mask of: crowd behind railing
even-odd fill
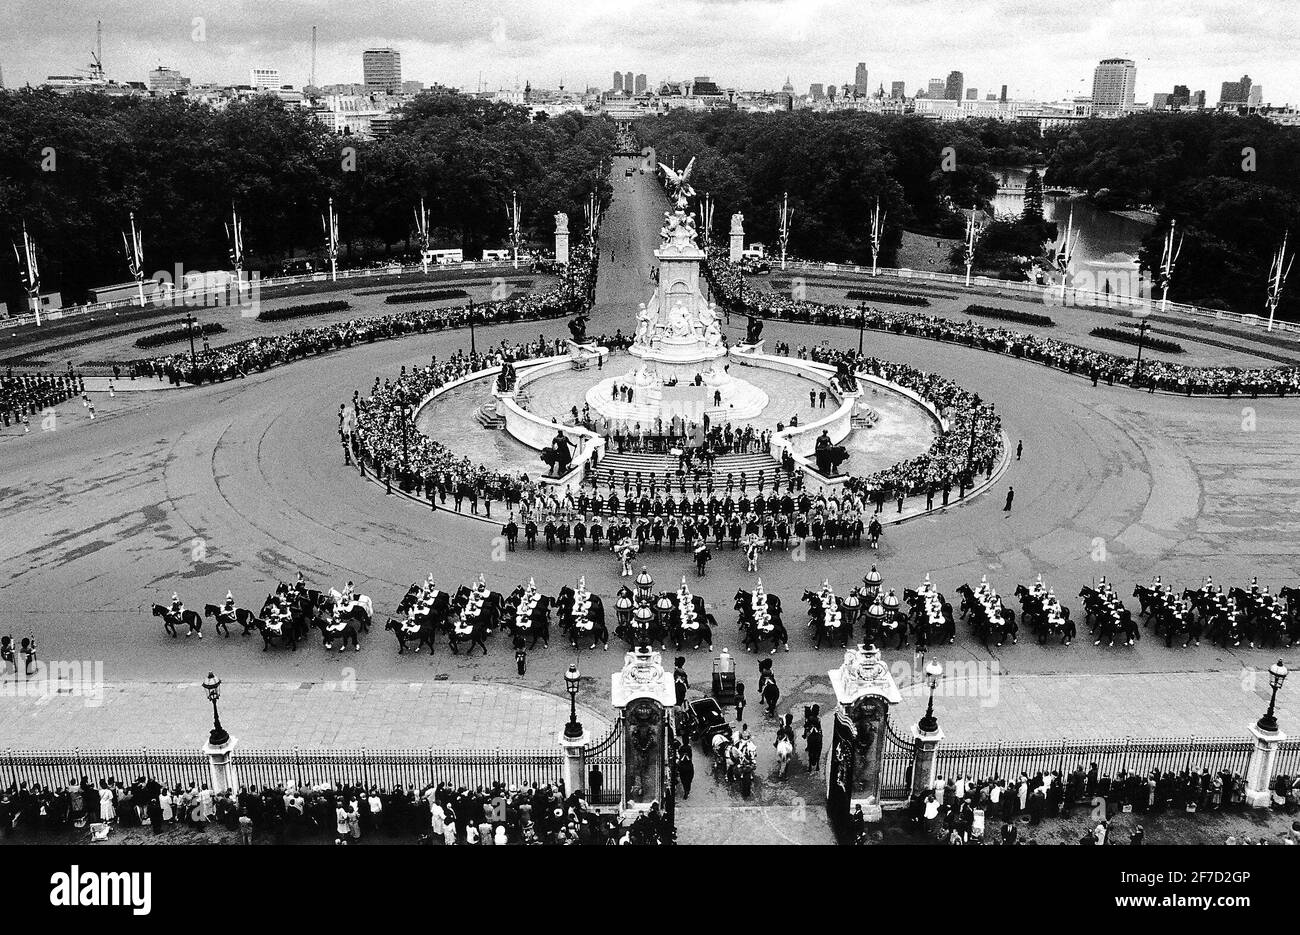
[[[150,776],[127,781],[107,776],[94,783],[85,775],[60,787],[19,782],[0,793],[0,834],[7,838],[30,840],[73,833],[120,833],[147,828],[157,836],[182,828],[201,833],[224,828],[247,844],[258,841],[353,844],[369,839],[460,845],[541,845],[670,844],[673,830],[658,803],[637,819],[626,821],[591,808],[584,792],[566,795],[561,784],[456,786],[444,781],[424,785],[396,784],[389,788],[363,782],[334,782],[309,786],[293,783],[242,786],[237,790],[215,791],[199,781],[169,786]]]
[[[1187,395],[1285,395],[1300,390],[1300,367],[1199,367],[1146,358],[1138,365],[1137,359],[1083,347],[1053,338],[967,321],[958,321],[913,310],[845,307],[809,301],[748,287],[739,269],[729,262],[724,251],[716,249],[710,252],[706,266],[717,298],[732,311],[770,319],[864,328],[961,344],[1035,361],[1072,374],[1152,391],[1159,390]]]
[[[136,375],[193,383],[230,379],[287,362],[351,346],[414,333],[511,322],[550,319],[571,315],[589,306],[595,295],[596,257],[587,245],[576,247],[556,286],[543,292],[451,308],[432,308],[350,319],[346,321],[209,348],[195,354],[181,353],[137,361],[134,366]]]
[[[930,790],[910,798],[907,810],[908,824],[914,834],[935,836],[951,844],[994,843],[981,833],[979,817],[1001,821],[1001,832],[996,840],[1005,845],[1027,843],[1019,819],[1027,816],[1029,829],[1036,828],[1046,819],[1069,818],[1074,809],[1089,807],[1095,819],[1078,843],[1090,845],[1141,844],[1145,833],[1139,823],[1124,842],[1111,836],[1109,820],[1120,813],[1154,817],[1161,814],[1228,813],[1245,809],[1247,782],[1240,773],[1224,768],[1213,772],[1208,766],[1138,773],[1122,769],[1113,777],[1093,762],[1086,768],[1080,763],[1072,771],[1046,770],[1009,779],[996,775],[975,780],[968,774],[936,777]],[[1300,777],[1277,775],[1269,786],[1274,806],[1294,810],[1300,802]],[[1300,842],[1294,832],[1282,832],[1281,843],[1294,844]],[[861,833],[860,823],[855,823],[855,832]]]

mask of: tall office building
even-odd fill
[[[634,93],[635,79],[634,73],[630,71],[624,72],[624,78],[623,91],[630,96]]]
[[[250,73],[250,85],[257,90],[278,90],[281,83],[279,69],[271,68],[251,68]]]
[[[190,85],[190,78],[183,76],[179,71],[160,65],[155,69],[150,71],[148,77],[148,87],[151,92],[157,94],[171,94],[182,90]]]
[[[614,71],[613,73],[612,90],[617,93],[622,91],[623,87],[623,73],[620,71]]]
[[[1133,60],[1115,58],[1102,60],[1095,69],[1092,96],[1093,112],[1118,112],[1131,108],[1134,102],[1136,68]]]
[[[943,79],[937,78],[930,78],[928,84],[927,97],[931,99],[943,99],[946,91],[946,85]]]
[[[890,97],[893,99],[905,99],[905,83],[902,81],[893,81],[891,84],[891,90]]]
[[[814,100],[822,100],[825,96],[824,85],[820,83],[812,83],[810,86],[809,97]]]
[[[402,86],[400,53],[390,48],[364,50],[363,55],[363,82],[368,89],[391,94],[399,93]]]
[[[1005,103],[1008,99],[1008,89],[1007,85],[1003,84],[1000,91],[1000,102]]]
[[[647,90],[648,83],[647,79],[647,75],[643,73],[640,73],[636,75],[634,88],[637,95],[644,94]]]
[[[1223,82],[1221,87],[1220,104],[1243,104],[1249,102],[1252,89],[1252,81],[1249,75],[1243,75],[1239,81],[1233,82]]]
[[[954,70],[950,72],[946,80],[944,98],[950,100],[958,101],[962,99],[963,93],[964,76],[962,72]]]
[[[864,62],[859,62],[856,67],[854,81],[854,91],[857,96],[861,97],[865,97],[869,94],[868,73],[867,68]]]
[[[970,87],[965,90],[965,100],[978,100],[978,88],[974,87]]]
[[[1247,103],[1253,105],[1258,105],[1262,104],[1262,85],[1253,84],[1248,94],[1248,99]]]

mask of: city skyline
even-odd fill
[[[8,87],[42,83],[48,75],[84,73],[95,41],[95,20],[103,20],[105,71],[118,81],[143,81],[159,64],[178,69],[196,83],[243,84],[252,68],[277,68],[285,84],[305,85],[311,69],[311,27],[317,25],[316,83],[360,82],[362,51],[390,47],[401,53],[404,77],[469,89],[519,86],[605,88],[617,63],[633,61],[650,76],[650,86],[707,72],[723,87],[776,90],[788,74],[797,89],[817,83],[853,84],[857,63],[864,62],[873,88],[900,79],[910,88],[923,87],[927,78],[960,70],[968,86],[995,88],[1007,83],[1012,98],[1057,99],[1089,95],[1096,63],[1107,58],[1131,58],[1137,67],[1136,100],[1145,101],[1179,83],[1208,90],[1211,102],[1222,83],[1249,72],[1274,105],[1300,101],[1300,65],[1290,53],[1286,37],[1300,31],[1300,11],[1277,2],[1262,3],[1249,21],[1229,16],[1210,0],[1152,0],[1105,4],[1085,23],[1068,8],[990,0],[957,9],[932,1],[906,4],[906,16],[891,16],[892,0],[865,10],[839,0],[733,0],[729,2],[665,0],[659,16],[690,24],[679,30],[661,30],[657,17],[628,17],[626,9],[601,0],[578,9],[551,2],[507,2],[489,11],[458,1],[417,4],[410,0],[380,2],[385,16],[374,18],[375,8],[351,9],[311,2],[263,7],[240,0],[228,0],[196,21],[193,10],[166,3],[142,21],[128,0],[91,4],[75,0],[36,12],[34,0],[17,0],[5,10],[7,43],[0,43],[0,64]],[[713,63],[729,62],[725,74]],[[871,35],[866,44],[851,37]]]

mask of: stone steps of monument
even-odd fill
[[[494,403],[487,403],[480,407],[475,413],[474,418],[485,428],[495,430],[505,429],[506,421],[504,417],[499,414]]]
[[[667,454],[627,452],[620,454],[615,451],[606,455],[601,461],[596,475],[600,484],[609,484],[611,480],[621,483],[624,471],[633,479],[639,470],[645,478],[654,473],[661,478],[668,471],[675,477],[678,465],[677,458]],[[712,473],[716,477],[724,477],[729,473],[738,476],[743,471],[751,478],[756,478],[761,469],[770,477],[780,466],[768,453],[753,453],[720,455],[715,460]]]

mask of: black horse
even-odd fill
[[[591,640],[590,648],[594,649],[597,644],[602,644],[604,649],[608,650],[609,636],[602,599],[597,595],[589,593],[586,614],[575,615],[576,593],[574,589],[566,585],[561,590],[555,601],[559,624],[562,631],[569,636],[572,648],[577,649],[579,640]]]
[[[296,652],[298,640],[298,635],[292,619],[284,620],[277,624],[273,624],[265,619],[254,617],[251,623],[264,640],[263,652],[267,651],[278,640],[282,646],[287,645]]]
[[[399,655],[404,653],[408,642],[415,642],[414,652],[418,654],[423,646],[428,646],[431,655],[435,652],[434,638],[438,630],[438,625],[432,621],[430,614],[418,614],[410,621],[389,618],[385,626],[385,631],[394,631],[399,647]]]
[[[826,605],[820,593],[805,589],[801,599],[809,604],[807,614],[810,619],[808,623],[814,630],[816,639],[815,648],[821,648],[823,640],[832,646],[837,640],[842,648],[846,648],[852,636],[852,626],[845,621],[842,613],[837,614],[837,619],[833,622],[829,620],[827,612],[831,607]],[[835,597],[834,609],[838,612],[840,599]]]
[[[769,594],[766,601],[768,620],[763,625],[758,621],[752,598],[751,592],[742,589],[737,592],[732,608],[738,612],[738,628],[742,633],[742,644],[748,652],[760,649],[762,640],[770,640],[770,654],[775,654],[779,646],[783,646],[789,653],[788,634],[782,619],[781,602],[778,596]]]
[[[197,634],[201,640],[203,636],[202,630],[203,618],[196,612],[187,608],[176,614],[163,605],[155,604],[152,607],[152,615],[162,618],[166,632],[174,638],[178,635],[176,627],[183,625],[188,626],[187,637]]]
[[[520,584],[505,601],[503,607],[505,624],[513,636],[527,640],[531,638],[530,649],[535,648],[538,640],[542,640],[544,649],[549,644],[550,609],[555,602],[550,596],[539,595],[531,613],[525,617],[520,616],[519,609],[526,589]]]

